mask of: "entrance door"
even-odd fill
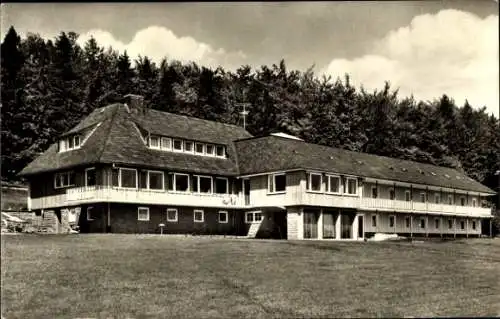
[[[304,210],[304,238],[318,238],[318,226],[319,212],[312,210]]]
[[[352,226],[354,219],[355,215],[351,213],[348,213],[342,212],[341,217],[341,237],[342,239],[346,239],[353,238],[352,230]]]
[[[326,210],[323,213],[323,238],[328,238],[332,239],[336,238],[335,228],[338,215],[338,211]]]
[[[364,216],[362,215],[358,215],[358,238],[364,238]]]
[[[244,196],[245,200],[245,205],[250,205],[250,180],[248,179],[243,179]]]

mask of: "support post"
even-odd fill
[[[454,238],[456,238],[456,217],[453,218],[453,222],[454,228],[453,226],[454,230]]]
[[[443,238],[443,230],[442,232],[443,227],[442,216],[439,216],[439,227],[440,237]]]
[[[107,205],[107,227],[106,232],[111,232],[111,224],[110,207],[110,202],[108,202]]]
[[[466,238],[468,238],[469,223],[469,218],[466,218]]]
[[[412,239],[413,235],[413,217],[410,213],[410,236]]]
[[[425,224],[426,228],[425,229],[426,233],[426,237],[430,236],[429,235],[429,215],[426,215],[426,226]],[[427,194],[426,195],[427,197]]]

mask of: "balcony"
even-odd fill
[[[31,209],[40,209],[60,207],[73,206],[89,203],[102,202],[131,203],[137,204],[154,205],[191,206],[226,208],[239,208],[244,207],[244,197],[231,194],[205,194],[186,192],[156,191],[139,189],[133,189],[117,188],[105,186],[96,186],[94,187],[88,187],[70,188],[66,190],[66,194],[31,199]]]

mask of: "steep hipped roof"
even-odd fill
[[[183,116],[152,110],[144,112],[130,112],[129,108],[123,104],[114,104],[103,108],[97,109],[75,127],[63,135],[74,133],[101,123],[87,141],[80,149],[59,153],[57,143],[51,145],[49,149],[24,168],[19,175],[31,175],[43,172],[54,171],[81,165],[99,163],[113,163],[211,174],[226,175],[237,175],[238,171],[233,141],[238,139],[252,137],[249,133],[241,127]],[[193,155],[155,150],[149,149],[143,142],[133,123],[155,134],[226,145],[227,159]]]
[[[298,140],[273,136],[246,139],[235,142],[238,155],[239,170],[241,175],[248,175],[269,172],[296,169],[310,169],[342,174],[347,174],[364,177],[443,187],[495,194],[492,190],[454,169],[415,162],[351,151],[308,143]]]

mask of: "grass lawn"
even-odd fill
[[[500,316],[500,239],[477,239],[465,241],[416,243],[400,242],[359,243],[354,242],[278,241],[189,237],[122,235],[22,235],[18,236],[2,236],[2,317],[7,318],[115,318],[184,317],[222,318],[321,317]]]

